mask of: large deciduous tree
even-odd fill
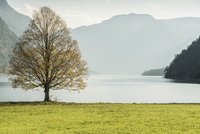
[[[44,101],[50,101],[49,94],[50,89],[56,90],[61,89],[69,89],[78,90],[83,89],[86,85],[87,70],[86,63],[82,58],[79,50],[77,42],[71,38],[70,33],[66,26],[65,22],[53,11],[47,7],[43,7],[34,12],[32,21],[30,23],[27,29],[19,39],[14,49],[10,62],[10,74],[15,76],[11,79],[13,87],[18,87],[22,88],[26,90],[42,87],[45,93],[45,97]]]

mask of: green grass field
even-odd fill
[[[15,104],[9,103],[0,103],[0,134],[27,134],[31,133],[36,134],[61,134],[89,134],[113,134],[117,133],[121,134],[138,133],[156,133],[160,134],[167,133],[171,134],[180,133],[180,134],[185,133],[187,134],[200,133],[200,105],[194,104],[162,104],[164,105],[156,104],[76,104],[54,103],[19,103]]]

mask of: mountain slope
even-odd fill
[[[0,39],[0,73],[5,72],[6,72],[7,68],[8,68],[8,64],[9,60],[10,59],[9,54],[11,54],[13,48],[17,40],[17,36],[11,31],[4,21],[0,18],[0,36],[1,34]]]
[[[6,23],[9,27],[15,34],[19,36],[19,35],[23,34],[22,33],[25,29],[30,21],[30,18],[17,12],[12,8],[9,6],[6,0],[0,0],[0,16]]]
[[[190,42],[196,38],[200,35],[200,30],[199,23],[197,23],[191,27],[178,26],[174,24],[172,25],[170,20],[157,20],[150,15],[142,14],[132,14],[125,15],[119,15],[112,18],[101,23],[89,26],[85,26],[74,29],[71,30],[73,37],[79,41],[81,51],[87,60],[90,68],[100,73],[127,74],[141,74],[145,70],[149,68],[158,68],[162,66],[167,66],[176,53],[182,49],[187,46],[188,42]],[[196,20],[200,20],[199,18]],[[184,19],[183,22],[188,23],[184,21]]]

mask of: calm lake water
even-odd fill
[[[125,103],[200,103],[200,84],[173,83],[161,77],[153,76],[155,77],[149,76],[145,76],[123,75],[91,75],[88,80],[88,86],[83,90],[79,93],[76,91],[61,90],[55,91],[50,91],[52,101],[53,100],[68,102],[90,103],[99,102]],[[19,89],[13,89],[8,81],[8,77],[4,76],[0,76],[0,101],[40,101],[44,99],[44,94],[42,90],[34,90],[26,91]]]

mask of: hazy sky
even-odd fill
[[[115,15],[133,13],[150,14],[154,17],[158,19],[162,19],[180,17],[184,17],[188,16],[195,17],[200,17],[200,0],[7,0],[10,5],[16,10],[22,13],[31,17],[33,10],[38,8],[42,6],[49,6],[61,15],[66,21],[69,27],[77,27],[83,25],[88,25],[100,22],[111,17]]]

